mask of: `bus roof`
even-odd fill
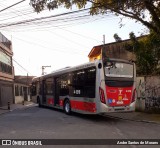
[[[95,66],[95,64],[97,60],[95,61],[94,61],[86,63],[76,66],[71,67],[67,67],[53,71],[50,73],[42,76],[36,77],[32,79],[33,82],[39,80],[39,79],[43,79],[48,78],[52,76],[57,76],[61,74],[63,74],[69,72],[78,70],[91,67],[94,66]]]
[[[56,76],[67,73],[68,72],[70,72],[83,69],[91,67],[96,65],[97,62],[98,64],[101,60],[96,59],[95,61],[88,62],[83,64],[71,67],[67,67],[53,71],[50,73],[42,76],[36,77],[32,79],[32,82],[36,81],[40,79],[41,80],[54,76]],[[122,59],[118,59],[111,58],[107,59],[110,60],[122,62],[132,63],[133,62],[126,60]]]

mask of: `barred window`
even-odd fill
[[[23,87],[21,85],[20,90],[20,96],[23,96]]]
[[[8,74],[12,74],[12,67],[0,61],[0,72],[7,73]]]

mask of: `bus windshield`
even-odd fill
[[[104,63],[104,69],[106,78],[107,77],[116,77],[120,78],[118,77],[125,78],[133,78],[133,64],[127,63],[118,62],[114,61],[108,61]]]

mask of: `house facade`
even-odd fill
[[[34,76],[15,76],[14,79],[14,87],[15,101],[16,105],[18,103],[23,103],[25,101],[31,101],[31,97],[30,88],[32,81],[32,80]]]
[[[9,103],[8,102],[11,104],[14,103],[14,69],[12,61],[13,52],[12,51],[12,45],[11,41],[6,38],[1,32],[0,34],[0,108],[1,106],[5,106]]]

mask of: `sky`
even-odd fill
[[[46,10],[38,14],[34,12],[32,8],[29,4],[29,0],[26,1],[13,7],[8,9],[1,12],[0,19],[0,32],[12,41],[12,49],[14,54],[13,59],[17,62],[13,62],[15,71],[15,75],[27,75],[40,76],[42,73],[42,66],[52,66],[46,68],[44,72],[49,73],[57,69],[63,68],[69,66],[73,66],[88,62],[88,55],[92,48],[95,46],[103,44],[103,35],[105,35],[105,43],[115,42],[113,36],[116,32],[122,39],[129,39],[129,32],[134,32],[136,36],[140,36],[142,34],[146,32],[146,28],[139,23],[135,23],[133,20],[124,18],[122,22],[124,27],[120,27],[120,17],[115,16],[110,14],[94,16],[89,16],[88,11],[84,11],[76,13],[63,15],[61,14],[79,10],[76,8],[72,8],[72,10],[69,10],[62,8],[50,11]],[[21,0],[5,0],[0,0],[0,10],[1,10]],[[34,22],[30,21],[36,18],[42,18]],[[46,19],[41,19],[47,16],[53,16]]]

